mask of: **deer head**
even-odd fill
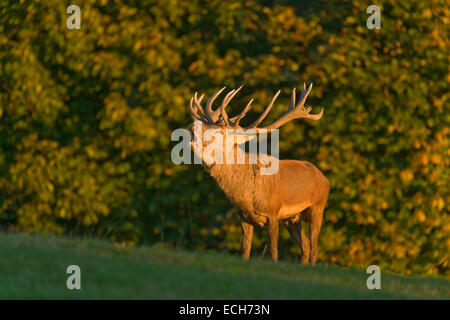
[[[269,126],[261,127],[257,126],[266,118],[279,94],[280,90],[275,94],[269,104],[264,111],[253,123],[246,127],[240,126],[240,122],[250,109],[253,99],[250,100],[242,111],[237,115],[233,117],[229,117],[226,111],[227,106],[233,98],[242,88],[242,86],[227,93],[218,109],[213,110],[212,106],[217,97],[225,90],[225,86],[209,98],[204,108],[201,104],[204,95],[198,97],[196,92],[190,101],[190,106],[191,116],[194,121],[199,121],[203,124],[200,132],[194,132],[192,123],[189,127],[192,139],[191,143],[195,143],[199,139],[201,140],[204,132],[209,129],[221,129],[223,133],[225,129],[229,129],[240,130],[244,132],[248,130],[252,130],[257,131],[261,129],[277,129],[293,119],[298,119],[302,118],[315,120],[319,120],[322,116],[323,112],[323,107],[320,113],[316,114],[309,114],[312,108],[304,106],[306,99],[312,88],[312,82],[307,89],[305,82],[299,100],[296,104],[296,89],[294,88],[292,94],[291,102],[285,114]],[[202,148],[207,147],[208,143],[202,143]]]

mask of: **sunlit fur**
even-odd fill
[[[278,173],[271,175],[261,175],[260,168],[265,165],[261,163],[249,164],[248,158],[249,154],[245,153],[246,164],[217,164],[207,165],[203,163],[205,169],[215,180],[239,212],[243,236],[242,247],[242,257],[249,259],[253,232],[253,226],[257,225],[261,226],[268,225],[269,231],[271,256],[275,262],[278,258],[278,225],[280,220],[284,222],[293,238],[302,250],[302,263],[308,263],[315,264],[318,251],[317,244],[323,217],[323,211],[327,200],[330,187],[326,178],[315,166],[306,161],[288,160],[280,160]],[[302,228],[301,220],[310,223],[310,239],[307,238]],[[243,150],[236,145],[235,155]],[[203,125],[202,131],[209,130],[208,125]],[[203,143],[204,150],[209,143]]]

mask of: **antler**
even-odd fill
[[[309,114],[312,108],[310,107],[305,108],[304,103],[312,88],[312,82],[307,90],[305,82],[302,91],[299,102],[295,105],[296,96],[295,98],[296,88],[293,89],[292,98],[287,112],[280,118],[270,125],[266,127],[258,128],[261,129],[275,129],[280,127],[286,123],[292,120],[301,118],[305,118],[314,120],[318,120],[322,117],[323,111],[323,107],[319,114]],[[255,122],[245,129],[253,129],[257,128],[258,124],[262,122],[269,112],[272,106],[280,91],[278,91],[272,99],[272,100],[266,109]]]
[[[212,105],[215,100],[218,96],[226,88],[224,87],[217,92],[209,98],[206,104],[206,108],[204,110],[200,103],[204,95],[197,99],[197,91],[191,99],[190,103],[191,115],[192,119],[201,121],[206,124],[212,125],[216,125],[226,127],[233,127],[237,128],[239,124],[239,121],[243,118],[250,108],[250,106],[253,101],[253,99],[249,102],[242,112],[239,115],[232,118],[229,118],[225,110],[226,107],[235,95],[243,88],[242,84],[240,87],[229,92],[225,97],[222,102],[220,107],[215,110],[212,109]]]
[[[210,125],[216,125],[224,127],[231,127],[238,128],[240,120],[243,118],[250,109],[253,99],[249,101],[249,102],[241,113],[233,118],[229,118],[225,110],[227,105],[236,94],[241,90],[242,86],[231,91],[226,95],[219,108],[212,110],[212,105],[214,101],[225,88],[225,86],[208,99],[205,110],[203,109],[200,103],[204,96],[204,95],[197,99],[197,94],[196,92],[190,102],[191,116],[193,120],[198,120]],[[257,127],[265,118],[270,111],[275,101],[280,93],[280,90],[276,93],[263,113],[249,126],[244,129],[275,129],[294,119],[305,118],[315,120],[319,120],[323,114],[323,107],[320,113],[316,114],[309,114],[312,108],[310,107],[305,108],[304,103],[312,88],[312,82],[306,90],[306,84],[304,83],[299,102],[295,105],[296,95],[295,87],[293,90],[291,102],[287,111],[284,115],[269,126],[260,128]]]

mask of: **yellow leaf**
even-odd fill
[[[426,216],[424,212],[420,210],[416,213],[417,218],[420,222],[424,222],[426,220]]]
[[[407,169],[400,171],[400,178],[405,182],[411,181],[414,177],[414,175],[412,171]]]

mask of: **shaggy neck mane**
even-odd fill
[[[252,198],[252,195],[254,191],[254,186],[259,174],[260,166],[259,164],[249,164],[249,154],[243,150],[238,146],[235,150],[235,160],[234,164],[216,164],[208,165],[204,164],[205,169],[214,179],[233,204],[239,207],[241,203],[247,201]],[[244,153],[243,155],[245,160],[245,164],[237,164],[237,153]]]

